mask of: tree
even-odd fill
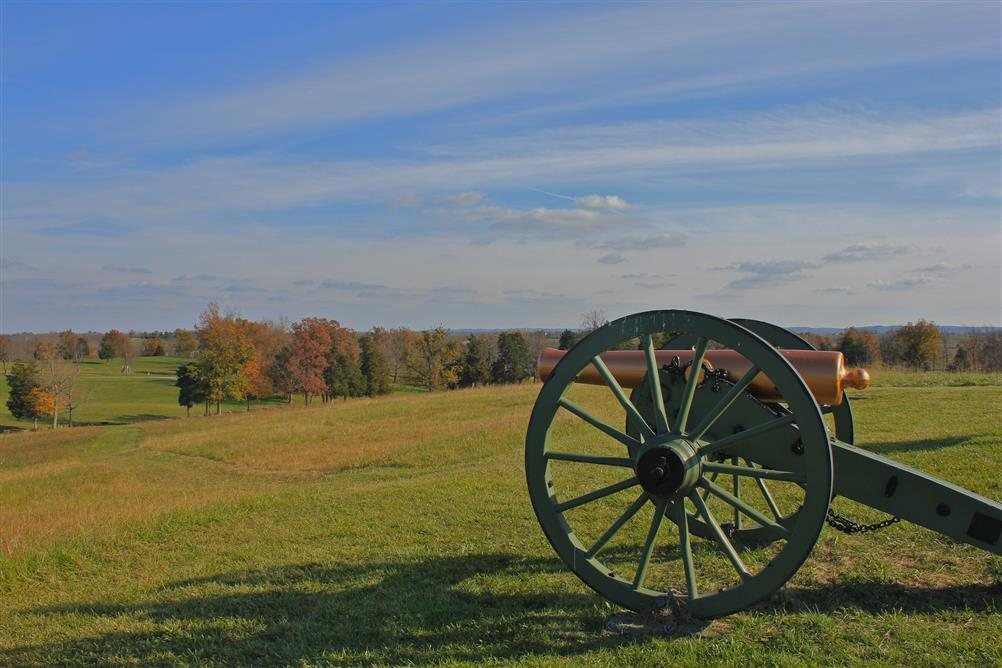
[[[90,357],[91,353],[90,343],[82,336],[77,338],[74,354],[74,361],[78,361]]]
[[[942,335],[938,327],[932,322],[921,319],[914,324],[910,322],[895,331],[895,337],[898,342],[900,361],[911,368],[931,370],[941,357],[943,352]]]
[[[576,344],[578,338],[576,333],[566,328],[561,334],[559,339],[558,348],[561,350],[568,350]]]
[[[100,359],[107,360],[117,357],[121,357],[123,361],[122,370],[123,375],[131,372],[130,361],[133,355],[133,349],[131,341],[127,335],[117,329],[113,329],[102,336],[99,346],[98,355]]]
[[[57,338],[56,350],[59,356],[65,360],[73,360],[77,359],[77,342],[79,337],[71,330],[67,330],[60,333]]]
[[[289,357],[286,361],[288,375],[293,391],[303,394],[305,405],[309,405],[312,396],[323,395],[326,389],[325,372],[329,364],[328,355],[332,347],[330,329],[323,318],[306,318],[292,325],[292,334]]]
[[[507,331],[498,335],[498,356],[492,367],[491,375],[494,382],[499,383],[517,383],[534,375],[534,365],[528,345],[523,336],[520,332]]]
[[[840,351],[844,356],[846,364],[854,366],[864,364],[869,362],[869,353],[866,341],[861,331],[854,327],[849,327],[841,333],[835,346],[836,350]]]
[[[963,344],[959,344],[956,350],[952,362],[947,366],[947,370],[953,372],[962,372],[971,371],[973,366],[972,357],[967,347]]]
[[[220,414],[220,403],[225,399],[244,399],[249,385],[249,379],[243,372],[246,365],[254,356],[254,346],[238,322],[236,316],[231,314],[222,315],[217,304],[211,302],[201,316],[196,332],[199,342],[198,362],[200,374],[206,384],[208,392],[208,399],[216,404],[216,414]]]
[[[331,398],[341,397],[345,399],[349,397],[362,396],[366,394],[366,380],[361,370],[358,362],[349,355],[344,353],[336,353],[333,358],[325,374],[328,387],[327,391]]]
[[[409,352],[416,343],[418,334],[408,328],[401,328],[388,330],[378,327],[372,329],[372,334],[389,367],[393,383],[401,382],[400,372],[408,369],[407,361]]]
[[[178,404],[185,407],[189,418],[192,405],[205,402],[205,413],[208,414],[208,389],[201,376],[198,364],[190,362],[177,367],[175,386],[179,388]]]
[[[466,349],[463,356],[460,378],[460,385],[466,387],[474,387],[488,384],[491,380],[491,366],[492,362],[485,338],[471,333],[466,342]]]
[[[457,383],[459,375],[456,363],[459,355],[458,342],[440,325],[434,329],[420,332],[408,350],[406,360],[407,369],[412,373],[416,381],[430,391],[440,390]]]
[[[11,414],[17,419],[33,419],[37,428],[37,419],[46,413],[39,412],[38,396],[37,392],[33,395],[36,390],[42,392],[40,371],[36,361],[29,362],[16,362],[11,365],[10,372],[6,375],[9,391],[6,405]]]
[[[40,361],[47,361],[57,354],[55,346],[47,339],[39,339],[36,344],[32,355],[35,360]]]
[[[197,339],[192,331],[179,328],[174,330],[174,355],[181,357],[189,357],[197,349]]]
[[[603,310],[593,310],[582,314],[582,323],[581,321],[582,334],[587,334],[603,326],[609,322]]]
[[[292,395],[296,390],[295,383],[290,371],[292,354],[291,349],[289,345],[285,345],[277,351],[267,373],[274,389],[284,395],[291,404]]]
[[[154,337],[152,338],[144,339],[143,344],[143,356],[151,357],[154,356],[165,356],[166,354],[162,340],[158,337]]]
[[[51,406],[44,414],[52,416],[52,429],[58,427],[59,408],[68,404],[76,408],[80,403],[74,401],[74,390],[80,371],[79,366],[68,362],[57,356],[52,356],[41,366],[41,387],[52,400]]]
[[[369,397],[387,394],[391,391],[390,372],[387,362],[373,336],[369,334],[361,337],[359,342],[360,346],[360,369],[366,381],[366,392]]]
[[[8,365],[12,358],[12,354],[11,343],[9,337],[5,335],[0,335],[0,364],[2,364],[3,373],[6,377],[8,370]]]

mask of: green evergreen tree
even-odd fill
[[[500,334],[498,338],[498,356],[492,366],[492,381],[498,383],[517,383],[534,376],[534,366],[530,350],[524,336],[519,332],[507,331]]]
[[[190,416],[190,408],[196,404],[206,402],[206,413],[208,409],[208,387],[201,375],[198,364],[191,362],[177,367],[175,386],[179,388],[178,404],[187,408],[187,415]]]
[[[558,348],[561,350],[568,350],[576,344],[578,338],[576,333],[566,328],[561,334],[559,339]]]
[[[367,396],[374,396],[388,394],[391,390],[389,365],[374,338],[370,334],[360,338],[360,368],[365,381]]]
[[[488,384],[491,380],[492,369],[486,340],[471,333],[466,343],[466,349],[463,357],[460,375],[460,386],[469,387]]]
[[[9,394],[6,403],[8,409],[15,418],[36,420],[40,415],[37,410],[38,406],[31,396],[33,390],[42,390],[40,370],[36,362],[16,362],[10,367],[10,371],[6,377],[9,389]]]
[[[349,397],[363,396],[367,393],[366,381],[359,364],[353,357],[343,353],[339,353],[334,356],[331,364],[325,372],[329,397],[334,398],[339,396],[345,399]]]

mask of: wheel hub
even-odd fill
[[[675,438],[662,444],[653,444],[641,451],[636,459],[635,470],[642,487],[649,493],[662,497],[680,496],[688,492],[694,485],[699,476],[699,459],[692,445],[683,438]]]

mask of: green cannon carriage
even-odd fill
[[[734,613],[772,595],[798,571],[812,550],[825,523],[856,532],[903,519],[996,554],[1002,554],[1002,504],[853,445],[854,429],[851,407],[842,390],[843,383],[866,386],[865,372],[844,372],[840,353],[823,353],[784,329],[760,321],[724,319],[683,310],[661,310],[626,316],[597,329],[568,352],[547,351],[539,368],[545,381],[533,410],[526,438],[525,465],[531,502],[546,536],[565,564],[592,589],[619,605],[637,611],[655,610],[675,598],[692,617],[712,618]],[[869,526],[857,525],[830,509],[836,495],[891,515],[888,520]]]

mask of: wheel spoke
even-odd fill
[[[625,467],[632,467],[632,460],[628,458],[589,455],[587,454],[564,452],[556,452],[552,451],[545,453],[545,458],[553,460],[566,461],[601,465]]]
[[[686,433],[686,426],[694,395],[702,370],[702,365],[709,339],[705,337],[699,337],[696,342],[693,359],[689,367],[690,372],[684,390],[676,425],[676,433],[682,434]]]
[[[593,416],[583,408],[569,400],[563,397],[558,400],[558,405],[590,424],[607,435],[619,441],[630,448],[637,448],[641,446],[641,442],[622,432],[601,420]]]
[[[806,474],[802,473],[750,467],[738,466],[728,464],[712,462],[707,462],[703,464],[703,471],[716,472],[728,475],[737,475],[763,479],[801,483],[806,482]]]
[[[715,481],[720,474],[715,471],[710,474],[709,481]],[[704,500],[708,497],[710,491],[703,489],[702,496]]]
[[[634,404],[630,401],[617,381],[600,356],[596,356],[592,359],[592,363],[595,367],[622,406],[626,411],[628,415],[633,418],[646,438],[650,439],[655,437],[655,433],[640,414]]]
[[[747,439],[761,435],[795,422],[796,418],[792,412],[781,417],[775,418],[766,422],[728,436],[713,442],[704,445],[698,448],[697,453],[702,456],[706,457],[720,450],[741,442]]]
[[[704,520],[711,530],[718,543],[720,544],[729,560],[742,579],[748,579],[752,576],[748,571],[731,543],[727,538],[720,526],[715,519],[704,501],[698,494],[693,492],[688,496],[697,507]]]
[[[690,440],[696,440],[702,437],[741,394],[759,373],[759,368],[753,365],[728,391],[721,399],[706,415],[696,427],[689,434]]]
[[[698,484],[708,490],[713,494],[735,508],[736,512],[740,511],[757,522],[762,526],[771,528],[778,532],[783,538],[788,538],[790,534],[789,530],[782,526],[774,522],[758,511],[738,498],[732,495],[725,490],[705,479],[701,479]]]
[[[741,477],[734,474],[732,487],[734,496],[739,499],[741,498]],[[742,516],[737,507],[735,507],[734,514],[734,524],[735,530],[740,530],[742,527]],[[732,465],[738,465],[739,461],[737,457],[732,457],[731,461]]]
[[[691,543],[688,528],[688,517],[684,503],[684,497],[675,502],[672,508],[673,521],[679,526],[680,550],[684,568],[688,597],[690,601],[696,598],[698,594],[694,568],[691,551]]]
[[[629,488],[639,484],[639,480],[635,475],[630,478],[607,486],[567,501],[562,503],[558,503],[554,507],[557,512],[561,513],[584,504]]]
[[[764,482],[761,478],[755,478],[755,481],[760,491],[775,519],[780,520],[782,515],[775,501]],[[750,461],[746,459],[745,461],[746,465],[753,467]]]
[[[656,427],[659,434],[670,431],[665,410],[659,372],[654,349],[653,337],[649,334],[644,337],[644,347],[647,366],[647,375],[652,397]]]
[[[629,506],[623,514],[604,532],[590,549],[585,554],[586,558],[591,558],[597,555],[624,525],[647,503],[648,497],[647,492],[642,492],[635,502]]]
[[[633,584],[634,589],[638,589],[643,586],[646,573],[657,536],[659,530],[667,507],[667,500],[661,500],[656,503],[655,511],[636,573]]]

